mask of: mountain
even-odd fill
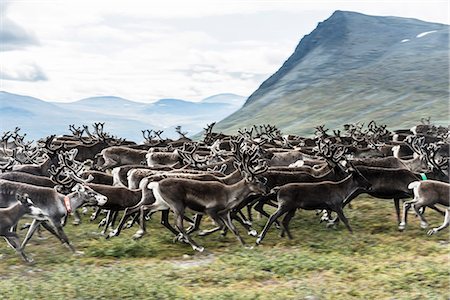
[[[221,93],[223,94],[219,94],[212,96],[208,97],[202,100],[203,103],[226,103],[233,106],[237,106],[239,108],[244,104],[247,98],[247,97],[240,96],[235,94],[227,93]]]
[[[325,123],[327,127],[336,128],[350,122],[375,120],[380,123],[388,124],[389,128],[401,128],[414,126],[422,117],[431,116],[433,122],[440,124],[448,124],[449,76],[449,26],[407,18],[370,16],[354,12],[336,11],[331,17],[321,23],[309,34],[303,37],[293,53],[285,62],[278,71],[268,78],[248,99],[243,107],[217,124],[215,130],[234,133],[236,129],[253,125],[270,123],[278,126],[285,133],[312,134],[315,126]]]
[[[246,97],[230,94],[225,97],[219,95],[206,98],[218,100],[212,103],[200,101],[196,102],[174,99],[162,99],[154,103],[141,103],[113,96],[93,97],[79,100],[74,102],[66,103],[47,102],[40,99],[0,91],[0,132],[11,130],[17,126],[21,128],[23,133],[27,133],[27,138],[35,140],[51,134],[62,134],[69,133],[68,129],[69,125],[74,124],[78,126],[85,124],[89,125],[95,122],[105,122],[105,130],[115,135],[138,141],[142,140],[141,130],[145,129],[164,130],[163,136],[174,138],[178,136],[174,130],[174,126],[181,125],[183,130],[193,134],[198,132],[209,123],[222,119],[238,109],[237,103]]]

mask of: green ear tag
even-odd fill
[[[420,173],[420,175],[422,179],[423,180],[427,180],[426,174],[424,173]]]

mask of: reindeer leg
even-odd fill
[[[161,211],[161,224],[168,229],[175,235],[178,235],[179,233],[169,222],[169,212],[171,212],[167,209]],[[200,220],[199,221],[200,223]]]
[[[428,227],[428,223],[423,215],[423,214],[420,213],[420,209],[422,206],[421,204],[417,203],[415,204],[413,204],[413,208],[415,211],[417,215],[420,219],[420,227],[424,229]]]
[[[132,219],[127,222],[125,228],[128,229],[132,227],[138,220],[139,219],[139,215],[140,214],[136,213],[134,215],[133,213]],[[149,214],[145,216],[145,219],[148,220],[150,219],[150,215],[152,214]]]
[[[108,228],[111,227],[111,228],[115,226],[114,225],[118,215],[118,211],[113,211],[112,218],[111,216],[111,221],[109,225],[110,226],[107,226]]]
[[[443,229],[444,229],[449,226],[450,222],[450,208],[447,208],[445,212],[445,216],[443,224],[440,227],[434,228],[428,231],[427,234],[428,235],[430,236]]]
[[[34,219],[31,224],[24,239],[21,244],[20,249],[24,249],[24,248],[33,235],[36,230],[42,222],[43,221],[39,221],[35,219]]]
[[[81,223],[81,217],[79,211],[76,209],[73,213],[74,221],[71,223],[74,225],[80,225]]]
[[[295,214],[296,210],[297,209],[292,209],[294,210],[289,211],[284,217],[281,224],[282,224],[282,231],[281,229],[280,237],[284,237],[284,236],[285,231],[287,235],[290,240],[292,239],[292,236],[289,229],[289,225],[290,221]]]
[[[237,213],[233,213],[232,215],[232,219],[234,219],[238,221],[247,231],[249,236],[257,236],[257,234],[256,230],[251,227],[251,224],[248,224],[248,221],[243,220]]]
[[[127,208],[126,208],[122,217],[120,221],[119,222],[118,226],[105,237],[107,239],[111,238],[109,237],[117,236],[119,235],[125,223],[131,214],[135,213],[141,209],[139,207],[135,208],[131,208],[129,207]]]
[[[200,246],[188,235],[187,235],[183,225],[183,221],[184,209],[179,209],[181,210],[175,210],[174,213],[177,221],[176,226],[179,231],[186,241],[192,246],[193,250],[200,251],[198,252],[203,252],[204,250],[204,248]]]
[[[74,247],[71,244],[68,238],[63,230],[62,226],[58,224],[53,224],[60,239],[62,243],[68,246],[70,250],[74,253],[76,252]]]
[[[194,224],[187,229],[187,234],[191,234],[193,232],[197,231],[199,228],[203,215],[204,214],[199,214],[197,213],[194,218]]]
[[[288,207],[283,206],[279,206],[276,212],[269,217],[268,221],[265,226],[263,230],[258,237],[256,241],[256,244],[259,245],[262,241],[271,225],[282,215],[286,213],[289,209]]]
[[[242,212],[243,211],[239,210],[234,214],[237,218],[239,214],[240,215],[239,219],[243,222],[249,226],[253,225],[252,224],[252,223],[249,219],[248,220]],[[247,208],[248,210],[248,207]]]
[[[403,207],[404,205],[403,213],[403,217],[401,222],[398,227],[400,229],[398,230],[403,230],[406,228],[407,220],[407,213],[413,203],[414,203],[417,201],[414,199],[409,201],[404,202]]]
[[[228,211],[225,216],[221,217],[222,220],[225,224],[236,237],[243,247],[244,245],[245,247],[245,243],[244,241],[240,235],[237,229],[232,222],[231,217],[231,213],[232,212]]]
[[[349,224],[348,220],[345,216],[341,207],[337,207],[335,210],[340,220],[342,220],[349,231],[351,233],[353,233],[352,229]]]
[[[262,215],[268,218],[270,218],[270,216],[263,208],[263,206],[269,202],[270,198],[266,197],[262,197],[258,203],[254,206],[254,209]],[[277,228],[280,228],[280,225],[278,221],[276,219],[275,223]]]
[[[198,233],[199,236],[205,236],[224,229],[225,227],[225,225],[223,221],[218,215],[215,211],[209,210],[205,212],[213,219],[213,220],[218,226],[212,229],[207,230],[203,230]]]
[[[397,222],[399,223],[401,222],[400,215],[400,199],[398,198],[394,198],[394,202],[396,213],[397,218]]]
[[[22,247],[20,246],[20,242],[18,237],[15,233],[11,232],[9,232],[3,236],[5,240],[6,240],[10,247],[14,249],[21,257],[24,261],[28,263],[32,263],[34,260],[31,258],[27,257],[27,256],[24,252]]]
[[[134,239],[138,239],[142,237],[146,232],[145,217],[145,213],[146,207],[147,206],[143,205],[139,207],[139,221],[140,227],[138,231],[131,237]]]
[[[436,205],[432,204],[427,206],[429,207],[441,214],[442,216],[446,215],[447,211],[448,210],[443,211],[435,206]]]
[[[100,207],[96,207],[94,212],[92,214],[90,218],[90,221],[94,221],[97,218],[101,211],[101,208]]]
[[[108,211],[105,222],[104,221],[105,225],[104,223],[104,228],[101,232],[100,234],[103,235],[105,235],[107,229],[110,223],[111,217],[111,216],[113,212],[112,210],[108,210]],[[99,227],[103,225],[103,219],[102,222],[99,223]]]
[[[251,226],[253,221],[252,212],[252,205],[248,205],[246,206],[247,208],[247,213],[248,219],[247,219],[249,223],[250,224],[247,224]]]

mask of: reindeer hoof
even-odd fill
[[[322,215],[320,219],[320,223],[325,222],[326,222],[330,221],[329,217],[326,215]]]
[[[326,224],[326,228],[336,228],[336,224],[337,225],[335,222],[331,221]]]
[[[128,222],[125,227],[126,228],[128,229],[132,227],[133,223],[132,222]]]
[[[34,264],[35,263],[34,259],[26,256],[25,258],[24,256],[24,261],[28,264]]]
[[[420,222],[420,226],[422,229],[426,229],[428,227],[428,223],[424,222]]]
[[[198,234],[198,236],[205,236],[208,234],[204,231],[199,231]]]
[[[243,223],[249,226],[252,226],[252,222],[248,220],[244,220],[246,221],[243,221]]]
[[[405,230],[406,226],[406,224],[402,222],[402,223],[399,224],[398,229],[401,231]]]
[[[81,224],[81,220],[75,220],[71,223],[76,226]]]
[[[196,247],[198,246],[193,246],[193,249],[199,252],[203,252],[204,251],[204,247],[200,246]]]
[[[257,231],[253,229],[249,231],[248,234],[250,236],[256,237],[257,235]]]
[[[117,230],[112,230],[114,231],[109,232],[109,234],[105,236],[105,239],[110,239],[112,237],[117,236]]]
[[[438,231],[434,228],[430,230],[427,232],[427,235],[430,236],[436,233]]]
[[[144,231],[142,230],[138,230],[132,237],[134,240],[139,239],[144,235]]]
[[[256,241],[256,245],[260,245],[262,240],[261,237],[258,237]]]
[[[142,235],[138,234],[134,234],[132,237],[133,240],[136,240],[142,238]]]

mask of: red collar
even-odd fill
[[[72,211],[70,200],[68,196],[64,196],[64,204],[66,209],[68,213],[71,213]]]

